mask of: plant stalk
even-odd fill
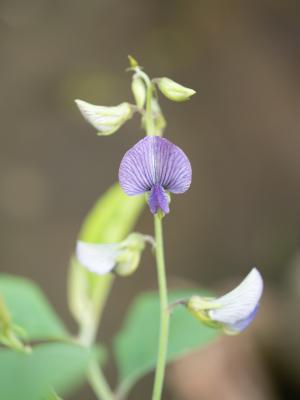
[[[146,100],[146,116],[145,114],[146,122],[146,131],[148,136],[152,136],[155,135],[155,126],[153,117],[152,106],[153,87],[151,82],[150,82],[147,87]]]
[[[103,374],[102,370],[99,365],[96,361],[92,361],[89,367],[88,375],[88,379],[90,384],[92,387],[94,392],[99,400],[114,400],[114,395],[109,386],[104,375]]]
[[[155,214],[154,217],[155,234],[156,244],[156,260],[158,279],[160,302],[160,329],[159,340],[158,355],[156,367],[154,385],[153,389],[152,400],[160,400],[162,392],[165,370],[168,343],[169,321],[168,301],[164,254],[162,223],[162,216],[159,214]]]

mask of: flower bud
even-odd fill
[[[190,97],[196,93],[194,90],[183,86],[168,78],[164,77],[163,78],[159,78],[154,80],[157,84],[161,92],[170,100],[180,102],[188,100]]]
[[[151,237],[137,233],[132,233],[123,241],[118,243],[102,244],[95,244],[78,241],[76,251],[79,262],[90,271],[100,275],[104,275],[111,272],[114,272],[121,276],[126,276],[132,274],[138,267],[142,252],[145,246],[145,242],[147,241],[153,244],[153,240]]]
[[[126,121],[132,117],[134,111],[132,106],[128,103],[124,102],[116,106],[108,107],[104,106],[100,106],[94,105],[84,101],[77,99],[75,101],[81,113],[86,120],[88,122],[98,130],[98,135],[110,135],[117,131]]]
[[[131,88],[134,96],[135,100],[137,106],[142,109],[144,106],[146,99],[146,89],[144,81],[139,77],[136,74],[133,76]]]
[[[138,233],[131,233],[125,241],[123,241],[121,247],[122,249],[120,254],[117,258],[117,265],[115,271],[118,275],[123,276],[127,276],[132,274],[138,267],[141,258],[141,254],[145,247],[145,240],[144,236]]]
[[[263,290],[263,280],[258,270],[254,267],[243,281],[233,290],[218,298],[208,298],[196,296],[191,297],[186,304],[187,308],[195,317],[208,326],[221,329],[225,334],[232,335],[236,335],[248,327],[255,317],[259,307],[259,303]]]
[[[130,63],[130,68],[134,69],[138,67],[139,67],[139,65],[137,61],[133,56],[129,55],[128,54],[129,65]]]

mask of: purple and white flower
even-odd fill
[[[259,271],[254,267],[243,281],[234,289],[226,294],[218,298],[203,298],[198,296],[194,296],[188,301],[187,306],[192,313],[199,319],[206,324],[213,327],[222,329],[227,334],[232,335],[237,334],[244,330],[252,322],[256,315],[259,307],[259,303],[263,290],[263,280]]]
[[[129,150],[127,151],[122,160],[119,171],[119,179],[121,187],[127,195],[132,196],[144,193],[148,193],[148,202],[152,213],[155,214],[160,210],[165,214],[169,212],[169,204],[170,200],[168,192],[179,194],[187,191],[191,184],[192,172],[190,163],[184,152],[178,147],[166,139],[158,136],[147,136],[141,140]]]

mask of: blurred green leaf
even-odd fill
[[[23,328],[26,332],[28,339],[40,339],[59,338],[67,336],[66,330],[59,318],[49,304],[40,289],[32,282],[24,278],[4,274],[0,274],[0,295],[3,299],[9,311],[13,323]]]
[[[15,350],[26,351],[28,350],[19,338],[26,336],[26,332],[22,328],[17,325],[13,323],[9,312],[6,305],[0,296],[0,343],[5,346]]]
[[[51,390],[51,392],[49,396],[44,400],[62,400],[62,398],[58,396],[58,394],[53,390]]]
[[[0,350],[0,398],[4,400],[39,400],[49,398],[52,388],[63,394],[67,393],[83,381],[90,361],[96,356],[96,352],[80,346],[68,344],[43,344],[35,347],[32,353],[28,354],[4,350]]]
[[[117,182],[102,195],[88,214],[83,223],[79,236],[81,241],[95,243],[104,243],[117,242],[123,240],[132,229],[145,204],[145,199],[143,195],[130,197],[124,194],[124,193]]]
[[[121,392],[127,392],[134,383],[140,378],[155,367],[157,355],[159,328],[159,295],[155,292],[139,295],[130,309],[125,321],[123,328],[116,337],[114,343],[114,349],[119,371],[120,387]],[[194,349],[200,348],[215,339],[218,335],[218,331],[208,328],[200,323],[183,307],[179,306],[172,312],[170,323],[170,331],[168,353],[167,358],[169,362],[180,357]],[[197,290],[174,291],[169,293],[169,301],[171,303],[179,299],[186,299],[195,294],[207,295],[209,293]]]

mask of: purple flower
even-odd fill
[[[167,192],[178,193],[182,193],[188,190],[191,183],[192,171],[190,163],[184,152],[178,147],[166,139],[158,136],[147,136],[141,140],[129,150],[127,151],[122,160],[119,171],[119,179],[121,187],[127,195],[132,196],[144,193],[149,193],[148,202],[152,213],[154,214],[161,210],[165,213],[169,213],[169,204],[170,200]]]

